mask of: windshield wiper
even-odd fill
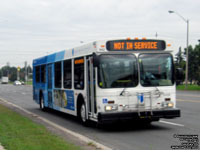
[[[123,95],[126,89],[125,87],[120,94],[120,96],[124,96]]]

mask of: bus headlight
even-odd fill
[[[170,108],[174,107],[174,103],[172,102],[162,102],[162,107],[165,107]]]
[[[171,101],[169,104],[168,102],[168,107],[170,107],[170,108],[174,106],[174,105]]]
[[[105,107],[105,111],[113,111],[118,109],[118,106],[116,105],[106,105]]]

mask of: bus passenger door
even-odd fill
[[[52,102],[53,98],[52,100],[53,95],[52,88],[52,82],[53,84],[52,79],[52,64],[48,64],[47,67],[47,84],[48,88],[47,86],[48,91],[47,89],[48,93],[48,107],[53,108],[53,103]]]
[[[90,56],[87,60],[87,84],[88,82],[87,87],[87,98],[88,96],[87,102],[88,106],[87,104],[89,115],[90,116],[94,117],[94,113],[95,115],[97,111],[96,104],[96,91],[95,86],[96,82],[95,75],[95,68],[93,66],[93,58],[91,57]]]

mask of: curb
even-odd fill
[[[5,150],[3,146],[2,146],[0,142],[0,150]]]
[[[81,141],[87,143],[93,143],[96,147],[97,149],[108,150],[112,150],[112,149],[100,143],[98,143],[98,142],[87,137],[78,133],[72,131],[63,127],[52,122],[40,116],[38,116],[38,115],[31,112],[19,106],[7,101],[4,99],[0,97],[0,101],[1,101],[9,105],[11,105],[16,108],[20,110],[29,115],[31,115],[37,117],[37,119],[38,119],[46,123],[51,125],[56,128],[59,129],[64,132],[68,134],[70,134],[75,137],[79,139]],[[0,146],[0,150],[4,150],[5,149],[1,149],[1,144]]]

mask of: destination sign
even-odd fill
[[[73,62],[75,62],[75,64],[83,64],[84,63],[84,59],[77,59]]]
[[[129,51],[146,50],[165,50],[166,46],[166,45],[165,41],[161,40],[115,40],[113,41],[108,41],[106,44],[106,46],[107,50],[112,51]]]

